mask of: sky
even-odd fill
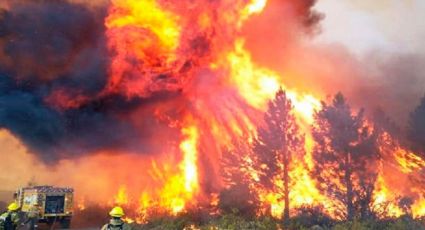
[[[360,106],[364,106],[364,102],[369,98],[372,106],[380,106],[401,128],[405,127],[409,114],[419,103],[425,92],[425,0],[318,0],[315,9],[325,15],[320,25],[321,30],[318,36],[314,37],[313,43],[339,49],[347,50],[354,59],[360,64],[365,76],[362,75],[361,90],[354,95],[361,96]],[[360,85],[351,85],[352,89]]]
[[[316,9],[326,15],[322,23],[322,34],[317,37],[317,42],[322,43],[340,43],[346,46],[354,53],[358,55],[366,55],[371,52],[379,50],[394,53],[420,53],[425,54],[425,13],[425,0],[319,0],[317,4]]]

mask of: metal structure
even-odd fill
[[[16,192],[15,197],[16,201],[20,206],[23,213],[37,212],[36,215],[38,219],[38,222],[45,223],[52,225],[57,222],[60,223],[62,228],[69,228],[73,212],[73,202],[74,190],[71,188],[62,188],[50,186],[33,186],[29,187],[25,187],[21,188]]]

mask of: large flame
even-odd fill
[[[140,209],[142,213],[146,213],[151,206],[156,206],[156,207],[171,211],[171,213],[176,214],[183,211],[189,201],[190,203],[199,191],[199,186],[197,162],[197,148],[199,135],[196,126],[189,126],[182,129],[182,133],[185,137],[180,144],[180,148],[183,158],[178,167],[178,172],[172,175],[164,174],[154,162],[154,169],[158,177],[161,177],[161,180],[165,180],[162,190],[155,196],[159,197],[152,197],[153,194],[143,192],[140,198],[141,205]]]
[[[130,82],[124,76],[130,74],[137,74],[136,71],[145,71],[145,75],[162,73],[173,67],[172,64],[177,57],[175,53],[179,43],[181,29],[178,23],[179,17],[171,12],[165,10],[154,0],[146,0],[142,1],[132,0],[119,0],[111,2],[113,3],[105,23],[108,30],[109,43],[111,48],[117,53],[111,65],[111,75],[107,91],[124,90],[117,88],[120,84],[125,88],[126,96],[132,96],[142,94],[151,83],[148,79],[132,78]],[[136,69],[128,64],[129,58],[133,58],[132,62],[137,62]]]
[[[129,98],[137,96],[146,97],[161,90],[174,91],[182,90],[193,104],[190,115],[184,115],[184,120],[192,120],[191,124],[185,125],[178,121],[169,121],[171,126],[180,126],[183,138],[178,145],[182,157],[175,159],[159,158],[153,160],[147,175],[156,180],[155,187],[140,192],[140,212],[145,216],[153,206],[175,214],[184,211],[188,206],[196,203],[195,198],[210,197],[216,205],[216,193],[202,195],[201,181],[206,179],[201,170],[199,159],[201,145],[208,143],[208,147],[203,149],[202,154],[206,154],[213,162],[210,170],[217,176],[222,146],[230,145],[233,136],[255,137],[257,124],[261,119],[261,112],[265,111],[268,102],[279,88],[284,89],[291,100],[298,120],[306,136],[305,146],[307,154],[294,160],[289,176],[294,182],[290,195],[291,206],[296,208],[307,205],[326,207],[332,216],[331,200],[321,194],[316,187],[316,183],[310,176],[309,171],[313,166],[311,151],[314,144],[309,129],[313,121],[314,112],[321,108],[320,99],[311,93],[302,92],[286,87],[283,81],[294,76],[286,76],[256,63],[245,45],[245,39],[239,31],[251,16],[261,14],[268,4],[267,0],[237,1],[224,1],[222,4],[229,8],[234,7],[239,10],[227,10],[224,6],[221,19],[216,18],[211,11],[199,9],[192,4],[182,1],[182,5],[177,7],[158,0],[117,0],[112,2],[106,22],[109,48],[113,51],[114,55],[110,71],[111,77],[105,93],[123,93]],[[378,178],[374,195],[374,205],[379,206],[387,203],[388,215],[399,216],[404,212],[394,203],[397,197],[391,194],[383,165]],[[184,88],[192,86],[186,84],[198,76],[187,66],[196,66],[212,72],[211,78],[217,78],[221,92],[211,84],[207,91],[194,93]],[[263,207],[270,210],[272,215],[278,218],[282,216],[283,209],[282,194],[271,191],[262,191],[258,188],[251,188],[256,189]],[[393,153],[400,171],[407,174],[414,170],[424,166],[422,160],[413,153],[398,149]],[[424,215],[424,203],[421,199],[412,206],[414,215]],[[121,188],[116,196],[116,203],[127,203],[126,188]],[[218,105],[210,100],[211,92],[223,101]],[[248,172],[254,179],[259,175],[256,171]],[[276,180],[275,185],[280,186],[284,185],[282,181]],[[189,7],[192,11],[186,11],[185,7]],[[210,34],[217,34],[213,39]],[[211,4],[212,9],[218,5]],[[253,161],[248,156],[247,161]],[[196,33],[203,34],[196,37]]]
[[[187,77],[175,72],[185,56],[180,53],[185,44],[185,31],[188,27],[181,23],[188,21],[189,15],[178,15],[177,10],[158,1],[150,0],[143,1],[128,0],[124,1],[114,1],[106,21],[110,48],[116,53],[111,68],[111,75],[108,92],[124,91],[127,96],[147,96],[157,89],[147,88],[155,85],[157,73],[170,73],[170,77],[179,81]],[[220,114],[213,110],[211,114],[199,111],[215,109],[202,98],[194,98],[198,107],[194,120],[199,119],[193,125],[182,128],[182,134],[188,137],[181,141],[179,146],[183,156],[176,170],[166,162],[156,159],[152,164],[153,178],[164,181],[159,189],[153,192],[141,191],[140,201],[144,214],[150,206],[157,206],[175,213],[183,211],[188,201],[193,199],[199,191],[198,144],[200,130],[211,133],[213,141],[217,143],[217,147],[210,147],[208,154],[215,155],[216,162],[219,158],[220,146],[229,145],[232,137],[246,135],[255,136],[256,123],[260,117],[231,107],[238,107],[237,103],[220,110]],[[321,108],[319,100],[310,94],[302,94],[287,88],[282,82],[284,78],[274,71],[255,64],[249,52],[245,47],[244,38],[230,31],[231,40],[226,41],[230,45],[219,48],[214,58],[207,62],[205,67],[224,76],[224,82],[229,88],[236,89],[237,95],[249,106],[258,111],[264,111],[268,102],[279,88],[285,89],[294,106],[300,122],[306,127],[312,122],[314,110]],[[297,159],[300,163],[295,163],[291,175],[297,182],[291,196],[295,207],[319,202],[323,200],[304,166],[305,160],[309,161],[307,165],[311,165],[308,155],[306,159]],[[235,27],[236,32],[250,16],[260,14],[267,5],[267,0],[255,0],[247,3],[237,2],[229,4],[238,7],[244,4],[240,11],[232,12],[223,12],[225,23],[236,22]],[[264,203],[271,206],[272,214],[277,217],[281,216],[281,205],[278,198],[282,194],[274,194],[264,191]],[[206,11],[197,15],[199,30],[208,30],[212,25],[211,14]],[[117,200],[123,200],[122,189],[117,193]],[[170,90],[170,84],[162,84],[158,86]],[[171,175],[163,170],[176,171]],[[311,150],[311,140],[306,143]],[[129,63],[129,58],[135,59]]]

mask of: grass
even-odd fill
[[[276,230],[280,229],[297,230],[381,230],[425,230],[425,219],[414,219],[408,216],[404,216],[397,218],[391,218],[383,220],[370,220],[338,221],[325,218],[318,216],[298,216],[294,217],[289,221],[288,225],[285,229],[282,221],[269,217],[261,217],[248,219],[235,213],[230,213],[201,221],[191,218],[191,214],[185,214],[178,216],[171,216],[152,219],[148,223],[140,225],[133,225],[134,229],[143,230],[151,229],[152,230],[191,230],[195,229],[206,230]]]

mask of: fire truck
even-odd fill
[[[71,220],[73,213],[73,199],[74,191],[72,188],[64,187],[64,188],[49,186],[32,186],[20,188],[15,194],[16,202],[20,205],[22,213],[28,213],[38,209],[38,222],[42,223],[46,223],[51,226],[56,223],[60,223],[62,229],[68,229],[70,226]]]

